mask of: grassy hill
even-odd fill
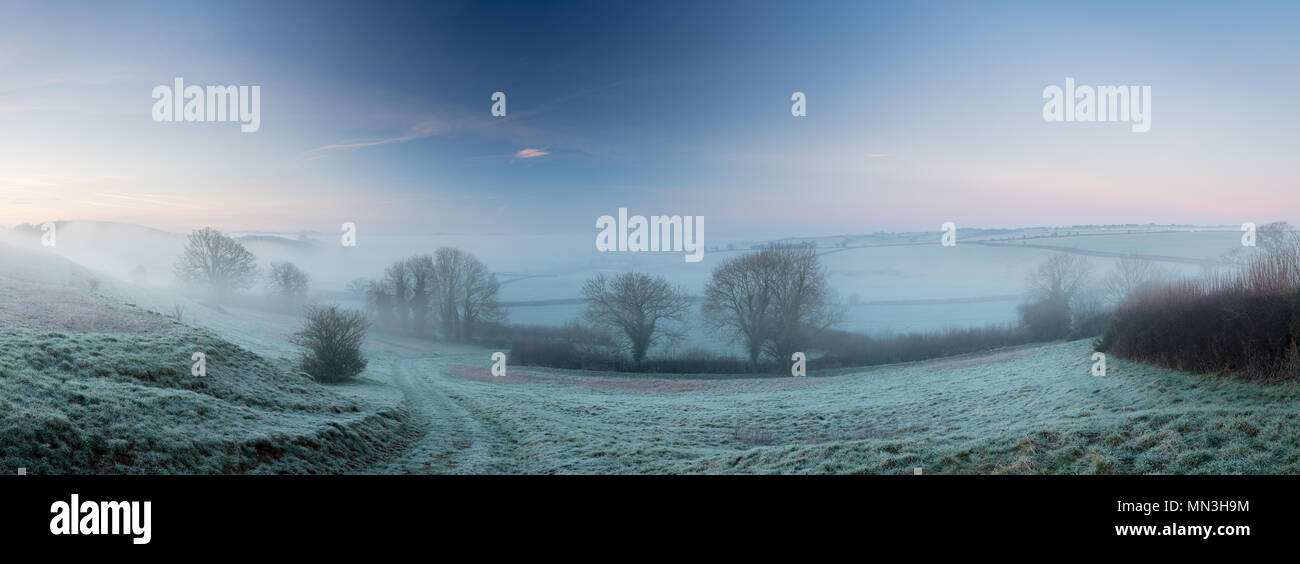
[[[53,255],[0,247],[0,422],[0,468],[26,467],[29,473],[142,473],[343,472],[369,466],[406,438],[399,394],[387,387],[372,381],[326,388],[293,371],[285,360],[268,360],[205,329],[195,328],[108,296],[90,289],[94,274]],[[199,378],[190,373],[193,352],[206,353],[207,375]]]

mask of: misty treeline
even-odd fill
[[[714,269],[699,299],[660,276],[638,272],[628,272],[616,275],[598,274],[585,282],[583,292],[587,305],[584,318],[588,325],[574,322],[560,329],[516,328],[511,350],[512,363],[555,367],[656,372],[733,373],[788,369],[792,353],[812,348],[812,337],[842,319],[842,307],[827,281],[827,272],[812,244],[770,243],[744,255],[727,260]],[[649,359],[647,354],[656,343],[680,343],[690,323],[703,323],[747,352],[743,361],[694,348],[672,357]]]
[[[1195,372],[1225,372],[1259,380],[1300,379],[1300,235],[1283,221],[1258,228],[1256,246],[1237,249],[1221,258],[1226,267],[1194,279],[1184,279],[1138,286],[1120,303],[1094,348],[1139,361]]]
[[[502,323],[506,315],[497,299],[499,284],[495,275],[474,255],[458,248],[444,247],[431,254],[420,254],[392,263],[378,279],[353,283],[355,287],[364,288],[364,299],[379,329],[423,337],[439,336],[448,341],[470,342],[476,339],[486,326]]]
[[[870,336],[830,329],[817,333],[814,340],[825,353],[809,362],[810,368],[834,368],[910,362],[985,351],[1007,347],[1065,339],[1072,340],[1100,336],[1111,321],[1115,307],[1137,292],[1166,283],[1171,276],[1147,257],[1133,253],[1120,258],[1112,270],[1098,273],[1088,259],[1078,255],[1061,253],[1049,256],[1027,275],[1025,299],[1018,307],[1017,323],[877,336]]]
[[[219,303],[232,303],[240,291],[251,289],[260,282],[264,285],[264,304],[244,300],[242,305],[263,305],[283,311],[294,312],[305,305],[310,288],[310,276],[291,262],[273,262],[264,270],[258,267],[256,256],[235,239],[209,227],[191,231],[187,238],[186,246],[174,266],[175,277],[182,283],[207,289]]]
[[[1109,323],[1114,307],[1138,290],[1166,281],[1169,275],[1144,256],[1132,255],[1119,259],[1114,270],[1097,277],[1085,257],[1067,254],[1053,254],[1028,275],[1026,300],[1019,306],[1019,323],[928,332],[870,336],[834,329],[845,309],[827,282],[827,274],[814,245],[773,243],[717,265],[705,285],[703,297],[696,298],[659,276],[635,272],[612,276],[600,273],[585,283],[586,325],[574,322],[562,328],[515,327],[505,340],[511,345],[513,364],[619,371],[699,373],[773,372],[788,374],[794,352],[806,353],[809,368],[822,369],[915,361],[1046,341],[1098,336]],[[688,323],[702,323],[740,347],[745,355],[739,359],[698,349],[649,359],[646,352],[655,344],[679,342]]]
[[[771,243],[738,257],[731,258],[715,268],[699,299],[660,276],[631,271],[614,276],[599,274],[586,281],[583,291],[587,304],[585,319],[591,327],[584,331],[577,324],[565,330],[566,339],[527,338],[514,343],[512,362],[553,366],[659,372],[756,372],[789,367],[793,353],[811,349],[813,336],[841,320],[843,309],[827,281],[827,272],[812,244]],[[672,358],[646,359],[647,353],[657,343],[679,343],[690,323],[702,323],[742,348],[747,353],[743,361],[694,349]]]

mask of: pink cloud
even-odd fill
[[[541,149],[526,148],[515,153],[515,158],[525,159],[544,156],[549,154],[548,151]]]

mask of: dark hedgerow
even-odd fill
[[[363,312],[344,309],[334,306],[309,306],[305,313],[306,322],[302,328],[290,338],[290,342],[306,349],[300,360],[300,369],[319,382],[340,382],[355,377],[365,369],[367,362],[360,351],[369,324]]]
[[[1099,345],[1123,357],[1182,370],[1205,373],[1224,372],[1259,379],[1293,379],[1300,376],[1300,248],[1263,255],[1245,264],[1236,272],[1202,280],[1179,282],[1138,292],[1118,308],[1111,329]]]

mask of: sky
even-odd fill
[[[175,231],[210,226],[231,230],[337,231],[343,221],[387,234],[491,234],[594,233],[595,219],[626,206],[632,214],[705,216],[710,234],[771,237],[933,230],[949,220],[964,228],[1128,223],[1237,224],[1300,219],[1300,119],[1295,112],[1300,91],[1300,2],[1113,2],[607,2],[418,2],[0,2],[0,226],[59,220],[124,221]],[[248,134],[232,123],[156,122],[152,91],[180,77],[192,85],[258,85],[261,93],[260,130]],[[1081,85],[1150,85],[1151,130],[1134,134],[1128,124],[1044,121],[1044,89],[1068,78]],[[491,95],[506,93],[506,117],[493,117]],[[791,116],[791,94],[806,95],[806,116]]]

